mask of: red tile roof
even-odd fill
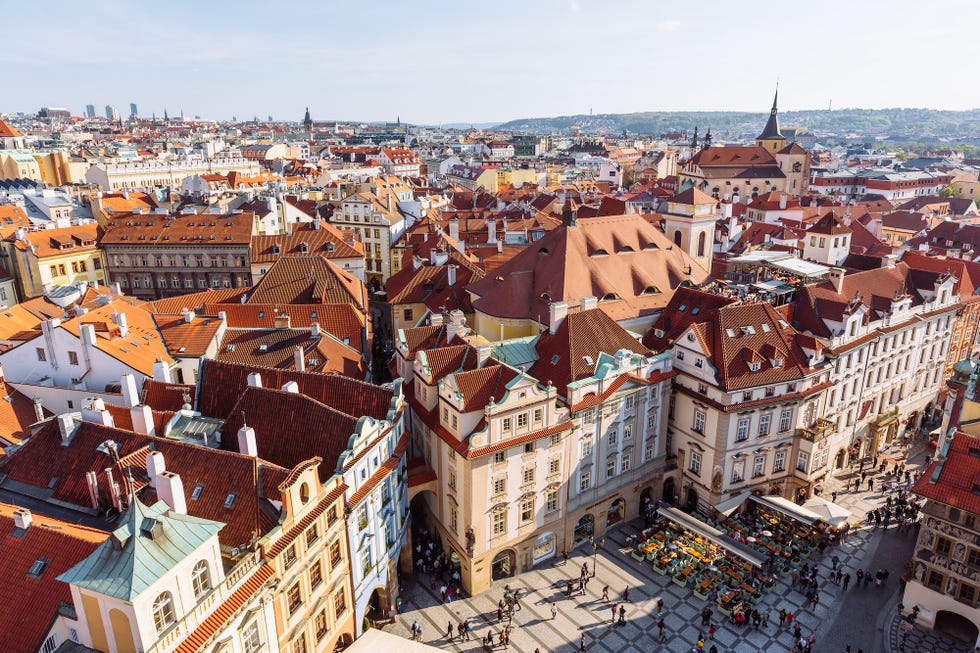
[[[359,308],[349,303],[337,304],[245,304],[229,303],[227,304],[207,304],[205,311],[212,314],[225,312],[228,328],[263,329],[271,329],[276,327],[278,317],[285,315],[290,317],[290,328],[308,328],[314,323],[341,341],[347,340],[349,345],[355,349],[364,351],[364,331],[367,326],[367,316]]]
[[[912,492],[927,499],[951,506],[975,515],[980,514],[980,450],[980,438],[957,431],[949,445],[945,460],[939,460],[929,465],[922,476],[912,487]],[[942,452],[937,452],[937,458],[941,458]]]
[[[490,364],[478,369],[456,373],[453,378],[462,399],[461,412],[469,412],[479,410],[483,410],[492,398],[497,401],[501,400],[507,392],[507,384],[518,376],[517,372],[508,367]]]
[[[328,335],[313,336],[309,329],[228,329],[222,342],[216,358],[223,361],[274,368],[295,369],[295,347],[302,347],[306,370],[314,372],[333,372],[357,378],[363,378],[365,372],[360,352]]]
[[[764,148],[752,145],[752,146],[713,147],[705,148],[700,151],[691,158],[690,163],[695,164],[703,168],[711,166],[746,166],[775,165],[775,158]]]
[[[188,324],[182,315],[174,315],[154,314],[153,319],[169,353],[173,357],[202,357],[208,353],[209,346],[214,343],[218,331],[221,327],[221,320],[214,316],[198,315]]]
[[[72,602],[69,585],[55,579],[92,553],[102,541],[108,537],[108,533],[71,524],[36,514],[32,515],[32,525],[25,531],[16,531],[13,515],[16,506],[0,502],[0,548],[3,552],[3,562],[0,566],[0,629],[5,649],[11,652],[40,650],[42,641],[63,602]],[[39,576],[31,576],[30,571],[40,558],[48,561]]]
[[[8,123],[0,118],[0,137],[11,138],[16,138],[21,136],[21,133],[14,128]]]
[[[394,395],[391,390],[336,374],[324,374],[251,366],[212,360],[204,360],[199,383],[199,410],[205,415],[220,418],[227,418],[234,408],[235,403],[248,386],[247,377],[252,372],[260,373],[263,387],[279,389],[289,381],[298,382],[300,393],[354,418],[369,416],[376,419],[386,419]]]
[[[144,383],[141,396],[141,402],[155,410],[177,412],[183,407],[185,394],[189,399],[188,403],[193,405],[196,386],[160,382],[152,379],[146,379]]]
[[[0,447],[5,443],[12,444],[19,444],[24,439],[30,436],[30,426],[38,421],[33,400],[15,389],[4,381],[0,379]],[[53,415],[49,411],[43,410],[45,417]]]
[[[282,258],[275,262],[263,278],[247,294],[246,304],[310,304],[349,303],[365,311],[367,306],[367,292],[363,282],[344,271],[331,262],[321,256],[295,256]]]
[[[152,246],[165,241],[166,247],[187,246],[250,245],[254,214],[245,212],[226,214],[186,214],[168,215],[146,214],[114,214],[105,226],[105,230],[99,244],[135,246],[143,244]]]
[[[93,223],[85,225],[74,225],[67,227],[27,232],[23,239],[18,239],[12,234],[7,236],[6,240],[13,243],[14,247],[23,252],[28,251],[29,247],[36,258],[42,258],[97,251],[96,239],[98,226]]]
[[[294,226],[292,235],[252,236],[250,263],[272,263],[285,256],[316,255],[331,259],[360,258],[364,256],[364,245],[354,239],[345,237],[345,233],[324,221],[319,221],[320,229],[313,228],[313,223],[301,223]]]

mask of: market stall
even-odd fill
[[[820,516],[822,520],[832,527],[837,528],[841,526],[847,522],[851,515],[850,511],[840,505],[818,496],[814,496],[804,503],[802,508],[809,510]]]

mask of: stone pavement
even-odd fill
[[[577,579],[583,562],[593,566],[593,554],[584,547],[572,552],[566,565],[557,558],[517,577],[499,581],[493,589],[476,596],[442,604],[428,577],[403,581],[403,612],[390,630],[408,638],[413,620],[422,625],[424,643],[464,653],[480,651],[487,631],[493,629],[496,641],[505,624],[496,621],[496,606],[506,584],[521,590],[522,609],[516,612],[509,645],[518,653],[575,652],[583,636],[588,653],[646,653],[653,649],[681,653],[693,650],[700,632],[707,636],[699,615],[705,604],[689,588],[676,586],[669,577],[656,574],[649,563],[632,560],[624,539],[639,529],[636,523],[615,528],[606,534],[606,547],[599,551],[596,575],[588,584],[586,594],[567,597],[563,589],[568,579]],[[898,599],[898,582],[914,543],[914,532],[899,534],[894,526],[888,529],[853,528],[847,541],[821,555],[814,553],[807,562],[820,565],[821,601],[814,609],[804,608],[804,594],[789,586],[789,576],[783,576],[758,604],[760,612],[769,611],[769,627],[761,630],[731,625],[714,605],[713,621],[718,627],[714,640],[706,640],[705,652],[714,644],[720,653],[788,652],[793,646],[791,630],[778,628],[778,612],[781,607],[793,612],[805,635],[816,634],[815,653],[842,653],[848,643],[854,651],[899,653],[898,621],[894,612]],[[963,644],[919,629],[908,637],[906,652],[953,653]],[[867,511],[882,504],[884,496],[878,491],[839,493],[838,502],[852,511],[853,521],[862,520]],[[883,587],[855,587],[857,568],[890,570],[890,581]],[[853,579],[845,597],[841,588],[826,579],[834,553]],[[611,624],[611,604],[620,602],[624,586],[631,587],[625,625]],[[468,617],[474,627],[469,642],[446,638],[446,628]],[[667,640],[662,646],[657,640],[656,601],[663,597]],[[851,478],[852,470],[827,483],[824,497]],[[600,600],[604,585],[610,588],[610,602]],[[551,618],[551,603],[559,607],[556,619]],[[913,459],[925,456],[921,451],[913,451]]]

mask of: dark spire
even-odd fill
[[[313,123],[308,107],[307,107],[304,115],[303,124],[307,132],[311,131]]]
[[[711,146],[712,138],[711,131],[710,127],[709,127],[704,137],[704,143],[703,148],[706,149]]]
[[[691,150],[693,151],[697,149],[698,145],[699,138],[698,127],[696,126],[694,131],[693,136],[691,143]]]
[[[768,120],[762,133],[757,140],[784,139],[779,129],[778,118],[778,83],[777,85],[770,115]]]

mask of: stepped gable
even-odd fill
[[[569,383],[591,376],[595,371],[595,363],[603,352],[611,354],[623,349],[642,355],[649,355],[651,351],[601,310],[597,308],[569,314],[553,333],[548,332],[542,333],[535,344],[538,359],[527,372],[543,383],[551,382],[562,395],[566,394],[566,388]]]
[[[235,404],[222,432],[222,449],[238,451],[237,431],[245,424],[254,429],[259,458],[285,468],[292,468],[315,456],[321,457],[325,462],[319,468],[321,481],[325,481],[332,476],[341,453],[346,449],[351,436],[356,430],[359,418],[338,411],[305,395],[276,389],[247,387]]]
[[[198,405],[202,414],[221,419],[228,418],[239,398],[248,386],[248,374],[255,372],[260,374],[263,387],[279,389],[289,381],[296,381],[301,393],[334,409],[356,418],[367,416],[380,420],[386,419],[393,397],[393,391],[341,375],[278,369],[205,359],[202,364],[199,386]]]
[[[499,268],[495,274],[473,284],[467,289],[477,297],[472,303],[475,310],[495,317],[532,320],[548,324],[550,302],[565,301],[571,307],[579,306],[582,297],[594,296],[599,299],[599,307],[616,321],[652,313],[666,306],[673,291],[683,282],[700,285],[709,279],[708,273],[639,214],[579,220],[576,226],[563,225],[536,241]],[[638,294],[633,290],[633,271],[634,265],[648,271],[655,283]]]
[[[55,616],[63,603],[71,603],[71,592],[68,585],[56,580],[59,576],[90,555],[110,535],[106,532],[76,525],[33,513],[31,526],[25,530],[17,528],[14,518],[15,505],[0,502],[0,545],[3,551],[3,563],[0,567],[0,630],[3,634],[3,645],[9,651],[39,651]]]

